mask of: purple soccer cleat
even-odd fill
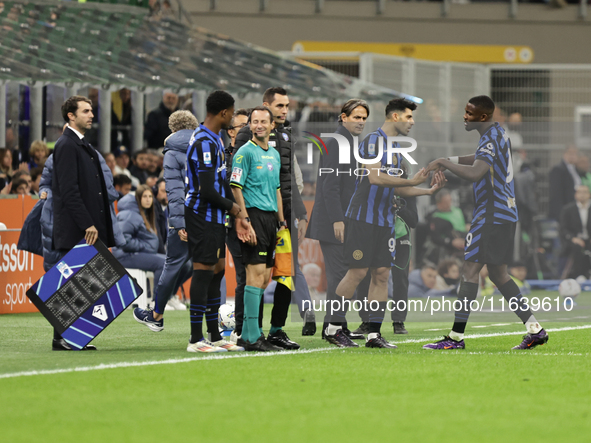
[[[524,336],[521,344],[512,348],[514,350],[524,350],[533,348],[539,345],[543,345],[548,342],[549,337],[547,333],[543,328],[536,334],[528,334]]]
[[[423,346],[423,349],[448,350],[453,349],[465,349],[465,345],[464,340],[457,341],[452,339],[448,336],[445,336],[443,339],[434,343],[427,344]]]

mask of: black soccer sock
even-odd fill
[[[272,326],[280,328],[284,326],[286,321],[291,301],[291,289],[287,286],[283,284],[277,283],[274,293],[274,300],[271,317],[271,324]]]
[[[53,339],[56,340],[61,340],[62,338],[62,337],[57,330],[57,329],[54,328],[53,333]]]
[[[461,308],[455,311],[455,318],[452,331],[460,334],[464,333],[470,313],[470,303],[477,298],[478,288],[478,284],[464,281],[462,281],[459,289],[458,298],[462,303]]]
[[[377,310],[373,310],[371,304],[367,305],[370,306],[369,311],[369,333],[380,333],[381,327],[385,314],[386,306],[387,302],[378,302]],[[375,307],[376,303],[373,303],[373,307]]]
[[[214,276],[214,272],[207,270],[194,270],[193,273],[190,289],[190,312],[191,334],[190,343],[196,343],[203,339],[202,323],[207,303],[208,295],[208,289]]]
[[[222,339],[219,330],[218,315],[221,299],[221,290],[220,288],[222,279],[226,271],[222,270],[222,271],[214,275],[209,286],[207,296],[207,303],[205,312],[205,316],[207,325],[207,330],[211,337],[211,341],[218,341]]]
[[[516,311],[512,309],[512,310],[522,321],[525,324],[532,315],[531,310],[523,303],[523,299],[519,288],[515,282],[511,279],[505,283],[498,288],[501,293],[505,299],[509,302],[509,307],[517,307]]]

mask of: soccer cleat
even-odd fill
[[[393,328],[394,334],[408,334],[408,332],[405,327],[404,322],[393,322]]]
[[[365,347],[372,348],[380,348],[395,349],[398,347],[397,346],[393,344],[388,342],[382,337],[380,333],[377,333],[377,337],[370,339],[368,338],[365,344]]]
[[[212,343],[205,339],[204,339],[194,343],[189,343],[187,347],[187,352],[202,353],[213,353],[228,352],[228,350],[221,347],[216,346]]]
[[[548,342],[549,336],[545,330],[541,329],[537,334],[528,334],[523,336],[523,340],[521,344],[512,348],[514,350],[520,350],[531,349],[539,345],[543,345]]]
[[[334,335],[330,335],[325,333],[324,338],[330,343],[342,348],[347,347],[359,347],[359,345],[351,340],[347,334],[342,330],[344,329],[339,329]]]
[[[259,338],[256,342],[251,344],[250,342],[246,341],[244,342],[246,343],[245,350],[249,352],[272,352],[281,351],[284,349],[270,343],[263,338],[259,337]]]
[[[273,334],[269,333],[267,337],[267,341],[272,344],[283,349],[290,350],[296,350],[300,348],[300,345],[293,341],[289,339],[287,335],[282,329]]]
[[[348,328],[344,327],[342,329],[344,333],[349,339],[354,340],[365,340],[365,335],[364,335],[355,331],[351,332]]]
[[[230,352],[240,352],[245,350],[245,348],[243,347],[227,341],[223,339],[211,343],[215,346],[225,349]]]
[[[240,335],[239,335],[234,331],[232,331],[230,335],[229,342],[235,344],[239,343],[238,342],[238,339],[240,339]]]
[[[315,317],[314,312],[310,310],[306,310],[303,317],[304,325],[302,328],[302,336],[313,336],[316,332],[316,328]]]
[[[463,339],[459,341],[454,340],[448,336],[446,336],[442,339],[434,343],[427,344],[422,347],[425,349],[438,349],[442,350],[459,349],[465,349],[465,344]]]
[[[353,334],[364,335],[369,334],[370,331],[369,326],[369,322],[362,322],[360,326],[356,330],[352,332]]]
[[[155,332],[159,332],[163,330],[163,318],[157,321],[154,318],[152,310],[144,310],[140,308],[135,308],[133,311],[133,315],[136,321],[145,325],[151,330]]]

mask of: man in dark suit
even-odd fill
[[[552,168],[550,172],[550,182],[549,191],[550,193],[548,218],[555,220],[559,219],[563,206],[574,201],[574,197],[575,187],[581,184],[581,180],[576,170],[575,166],[578,156],[578,152],[576,146],[568,146],[563,155],[563,160]]]
[[[345,236],[345,214],[351,198],[355,190],[356,175],[330,173],[318,175],[314,205],[307,233],[308,238],[319,240],[324,258],[327,282],[327,300],[342,300],[336,293],[336,288],[348,270],[348,266],[343,257],[343,244]],[[354,150],[353,136],[358,136],[362,133],[369,114],[369,107],[365,101],[358,99],[351,99],[343,105],[339,119],[341,123],[335,132],[343,136],[348,140],[351,151],[351,158],[354,163],[353,148]],[[354,165],[339,165],[338,142],[332,137],[326,144],[327,154],[320,157],[319,170],[326,168],[334,171],[354,168]],[[328,309],[324,321],[323,332],[330,320],[330,314]],[[343,331],[350,337],[347,327],[343,324]],[[351,346],[351,342],[345,338],[344,342]],[[357,333],[353,338],[359,338]]]
[[[108,247],[115,246],[113,229],[105,180],[97,151],[85,140],[84,134],[92,125],[93,114],[91,100],[82,96],[72,96],[62,104],[62,116],[68,124],[62,135],[55,144],[53,177],[52,182],[54,223],[53,234],[53,246],[63,256],[84,238],[89,245],[93,245],[99,238]],[[55,330],[52,350],[72,350]],[[85,349],[97,349],[89,344]]]
[[[575,278],[581,275],[588,277],[591,267],[590,257],[591,253],[591,243],[589,237],[591,230],[591,194],[587,185],[580,185],[576,187],[575,196],[575,201],[564,206],[560,215],[560,233],[563,246],[563,254],[569,257],[562,276],[564,278],[568,277]]]

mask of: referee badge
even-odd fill
[[[353,258],[356,260],[361,260],[363,257],[363,252],[360,250],[355,250],[353,253]]]
[[[288,134],[284,133],[282,133],[282,135],[285,141],[289,141],[289,137]]]
[[[273,165],[270,161],[268,164],[267,162],[267,168],[271,171],[273,171],[274,167],[273,169]]]

